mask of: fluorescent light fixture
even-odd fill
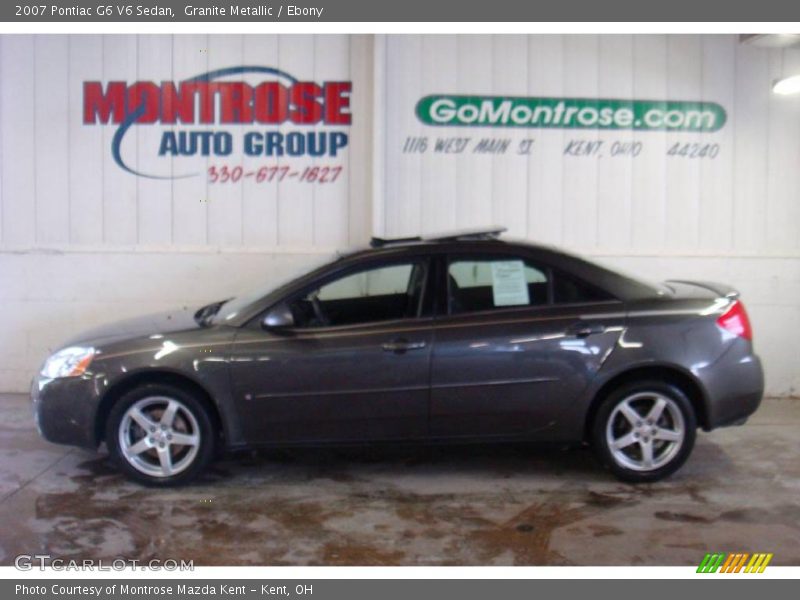
[[[792,76],[783,78],[775,81],[773,85],[773,93],[781,95],[790,95],[800,93],[800,75],[794,75]]]

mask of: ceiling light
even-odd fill
[[[800,75],[794,75],[792,76],[783,78],[775,81],[773,85],[773,93],[781,95],[788,95],[800,93]]]

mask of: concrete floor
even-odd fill
[[[322,564],[509,565],[545,564],[606,565],[696,565],[707,551],[773,551],[773,564],[799,565],[800,555],[800,400],[768,400],[747,426],[700,435],[693,456],[678,474],[663,483],[636,487],[620,483],[598,468],[588,450],[548,450],[519,447],[411,448],[274,452],[216,463],[199,484],[176,490],[150,490],[128,482],[110,467],[105,456],[46,443],[36,434],[26,396],[0,394],[0,564],[10,564],[17,554],[48,553],[58,558],[192,558],[196,565],[318,565]]]

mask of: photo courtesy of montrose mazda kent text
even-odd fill
[[[122,472],[143,483],[162,486],[189,482],[221,451],[255,447],[393,442],[447,442],[532,441],[589,444],[613,475],[630,482],[652,482],[675,472],[690,456],[697,431],[742,423],[759,407],[764,386],[761,364],[754,352],[750,322],[739,294],[725,284],[673,280],[657,285],[631,278],[554,248],[500,239],[501,229],[419,238],[373,239],[370,248],[349,254],[279,287],[212,303],[206,306],[119,322],[76,337],[47,359],[31,388],[40,434],[52,442],[97,448],[103,441]]]

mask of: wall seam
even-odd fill
[[[5,220],[4,205],[5,166],[3,152],[3,140],[5,139],[3,135],[4,110],[2,93],[0,91],[0,247],[2,247],[4,239]],[[0,36],[0,83],[5,81],[4,64],[3,58],[6,51],[5,44],[6,36]]]
[[[33,190],[33,235],[34,245],[38,244],[38,183],[36,175],[37,167],[35,158],[38,154],[37,147],[37,130],[38,132],[37,121],[36,100],[38,91],[37,88],[36,66],[38,58],[36,35],[32,35],[33,73],[32,81],[33,93],[33,120],[33,136],[32,140],[33,154],[33,167],[34,175],[32,184]]]

